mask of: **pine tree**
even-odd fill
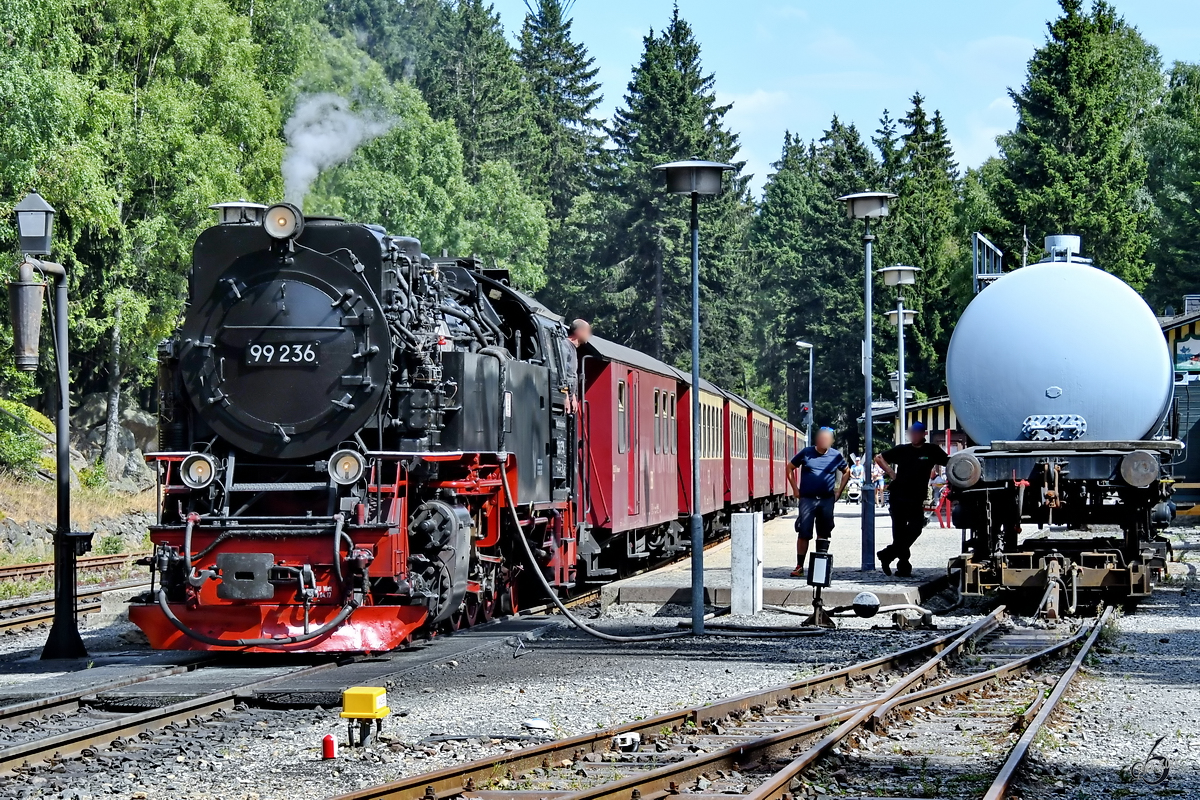
[[[428,103],[435,119],[452,119],[462,140],[467,175],[473,181],[477,179],[484,164],[496,160],[507,160],[519,171],[531,176],[543,146],[542,137],[533,122],[533,98],[511,46],[506,39],[498,14],[482,0],[458,0],[453,11],[440,17],[429,59],[429,68],[417,71],[416,80]]]
[[[1147,173],[1147,162],[1139,136],[1160,93],[1162,80],[1158,53],[1105,2],[1099,0],[1085,13],[1082,0],[1059,0],[1064,14],[1049,24],[1049,38],[1030,60],[1028,79],[1020,91],[1009,92],[1019,111],[1016,129],[998,139],[1005,169],[993,195],[1009,224],[1008,249],[1018,246],[1023,225],[1034,241],[1047,234],[1071,233],[1083,236],[1083,249],[1102,268],[1116,274],[1140,290],[1152,271],[1145,260],[1149,206],[1140,197]]]
[[[554,219],[566,218],[574,199],[591,184],[601,142],[602,123],[592,115],[602,99],[596,77],[599,72],[584,46],[572,40],[569,12],[574,0],[539,0],[526,16],[521,32],[518,59],[533,97],[533,120],[542,137],[543,149],[538,173]]]
[[[686,199],[667,194],[654,165],[693,156],[736,164],[722,195],[701,202],[701,318],[704,375],[731,388],[748,388],[756,379],[742,367],[753,363],[751,259],[745,245],[750,216],[745,177],[740,174],[737,137],[722,124],[729,107],[717,104],[713,75],[703,73],[698,42],[676,8],[668,25],[661,33],[650,32],[644,39],[644,50],[609,132],[614,146],[606,155],[597,191],[583,194],[568,221],[565,250],[576,254],[560,284],[572,286],[570,296],[557,297],[568,314],[591,317],[598,334],[644,351],[683,368],[690,367],[690,273],[689,207]]]
[[[1148,188],[1155,201],[1157,215],[1149,257],[1154,267],[1154,276],[1147,290],[1148,299],[1159,312],[1169,306],[1181,310],[1182,295],[1200,290],[1200,64],[1176,63],[1170,73],[1167,93],[1161,110],[1150,127],[1146,138],[1149,155]]]
[[[909,375],[909,388],[927,395],[939,395],[945,392],[944,357],[954,323],[967,299],[951,289],[953,272],[965,270],[965,240],[960,233],[956,210],[958,177],[945,124],[938,111],[930,118],[925,109],[923,97],[918,93],[911,98],[911,108],[902,119],[896,163],[896,206],[881,245],[881,255],[890,262],[919,267],[916,285],[904,290],[905,306],[918,312],[913,326],[906,328],[906,371]],[[887,292],[881,302],[895,303],[896,292]]]
[[[793,137],[785,137],[783,153],[767,183],[762,207],[755,226],[754,244],[765,266],[761,290],[768,307],[763,323],[762,372],[773,394],[781,396],[799,381],[801,355],[793,345],[797,338],[815,344],[815,417],[818,424],[835,426],[847,448],[858,449],[862,437],[856,420],[862,415],[864,403],[860,345],[863,333],[863,223],[848,220],[838,196],[880,187],[882,169],[855,127],[834,118],[821,140],[807,148]],[[873,378],[877,398],[885,391],[883,377],[895,364],[893,338],[888,335],[885,317],[874,314],[876,358]],[[800,422],[793,409],[791,421]]]

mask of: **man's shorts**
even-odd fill
[[[814,527],[818,538],[829,538],[834,526],[835,498],[817,498],[801,497],[799,501],[799,509],[795,527],[799,539],[809,540],[813,539]]]

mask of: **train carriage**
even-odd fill
[[[743,510],[749,502],[749,473],[750,455],[749,448],[750,426],[750,410],[745,401],[733,394],[728,394],[724,412],[725,428],[725,454],[723,460],[723,467],[725,482],[725,503],[732,510]]]
[[[615,546],[611,538],[620,533],[625,546],[621,548],[627,558],[643,558],[666,547],[666,538],[673,538],[671,528],[678,528],[678,371],[666,364],[627,347],[594,336],[581,350],[581,377],[583,381],[581,471],[583,478],[583,519],[591,529],[590,537],[603,549]],[[589,575],[606,574],[600,567],[591,568]]]

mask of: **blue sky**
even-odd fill
[[[996,151],[994,137],[1012,127],[1015,115],[1006,90],[1023,84],[1027,61],[1046,38],[1046,22],[1059,14],[1056,0],[962,0],[803,2],[799,0],[679,0],[680,11],[692,26],[701,45],[705,69],[715,74],[719,100],[734,103],[727,123],[742,136],[743,153],[758,191],[779,154],[785,129],[807,139],[819,137],[834,113],[868,133],[874,131],[883,108],[901,117],[913,92],[920,91],[927,99],[927,108],[943,111],[960,166],[976,166]],[[601,112],[608,117],[623,98],[632,67],[641,55],[643,36],[666,25],[671,13],[672,0],[576,0],[573,10],[575,35],[597,60],[605,97]],[[1195,0],[1116,0],[1116,8],[1160,50],[1165,63],[1200,60],[1200,3]],[[525,0],[492,0],[509,34],[514,36],[525,16]]]

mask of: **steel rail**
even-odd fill
[[[81,699],[101,692],[105,692],[152,680],[190,672],[210,663],[214,659],[208,658],[198,660],[189,664],[169,667],[139,675],[116,680],[56,695],[0,706],[0,724],[11,725],[57,713],[73,713],[81,709]]]
[[[1044,701],[1037,714],[1012,749],[993,782],[984,796],[982,800],[1002,800],[1007,797],[1018,772],[1034,740],[1053,712],[1097,640],[1103,628],[1111,618],[1114,607],[1108,606],[1094,625],[1085,643]]]
[[[459,795],[511,773],[518,773],[572,757],[579,753],[606,750],[614,736],[627,733],[650,734],[666,729],[699,727],[738,712],[803,698],[902,666],[919,659],[938,658],[943,651],[964,640],[966,633],[983,626],[994,627],[1001,610],[997,609],[992,615],[974,624],[901,651],[788,684],[728,698],[711,704],[672,711],[654,717],[546,743],[534,747],[503,753],[497,756],[406,778],[340,796],[338,800],[441,800]],[[829,726],[831,716],[812,723],[818,730]]]
[[[8,601],[0,605],[0,612],[26,612],[12,617],[0,618],[0,632],[21,629],[39,625],[53,620],[53,597],[44,596]],[[77,600],[97,598],[108,592],[125,589],[148,587],[149,582],[135,581],[108,585],[99,585],[92,588],[82,589],[77,592]],[[98,602],[85,605],[78,605],[76,610],[79,615],[94,613],[100,610]]]
[[[0,566],[0,581],[8,581],[34,578],[53,575],[54,562],[38,562],[34,563]],[[92,571],[124,565],[147,554],[146,552],[131,553],[108,555],[100,555],[78,558],[77,565],[80,571]]]
[[[783,771],[775,773],[767,782],[782,784],[782,791],[777,795],[760,787],[764,797],[781,796],[789,791],[791,780],[805,768],[823,756],[834,743],[871,719],[872,713],[886,702],[884,698],[900,699],[911,705],[926,705],[935,699],[962,694],[1005,675],[1020,671],[1082,638],[1083,634],[1021,658],[1002,668],[960,678],[911,694],[904,692],[918,684],[948,656],[974,638],[984,635],[994,627],[985,619],[959,637],[947,648],[908,675],[878,698],[858,703],[825,717],[758,738],[744,740],[721,750],[625,777],[619,780],[581,791],[552,793],[557,800],[626,800],[631,797],[647,800],[658,800],[679,792],[679,787],[714,770],[745,770],[753,765],[770,763],[772,759],[789,755],[800,741],[825,731],[832,725],[840,726],[798,758],[793,759]],[[484,792],[488,800],[518,800],[501,792]],[[466,795],[473,800],[482,796],[480,792],[467,790]]]
[[[246,692],[256,690],[277,681],[314,673],[339,667],[339,662],[331,661],[281,675],[274,676],[165,706],[132,714],[52,736],[0,749],[0,773],[10,772],[32,761],[76,755],[90,747],[104,747],[120,736],[135,736],[140,733],[157,730],[171,723],[232,708]]]

